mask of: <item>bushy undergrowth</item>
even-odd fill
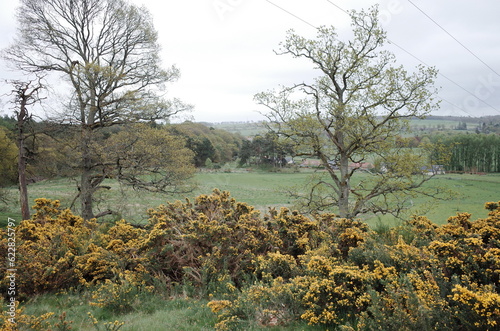
[[[437,226],[425,217],[415,217],[400,226],[377,233],[360,221],[341,219],[332,214],[322,214],[309,217],[287,209],[271,210],[264,216],[247,204],[235,201],[229,193],[216,190],[210,195],[202,195],[191,201],[169,203],[149,211],[149,223],[144,226],[135,226],[123,220],[112,224],[101,224],[94,220],[85,220],[60,207],[57,201],[37,199],[33,219],[22,221],[16,229],[18,267],[16,279],[21,302],[42,293],[69,291],[85,293],[89,304],[100,309],[121,313],[130,313],[149,295],[159,295],[167,298],[179,294],[209,299],[209,306],[218,319],[216,330],[244,329],[251,327],[285,326],[300,320],[312,325],[342,330],[490,330],[497,329],[500,324],[500,203],[490,202],[484,205],[489,212],[486,218],[472,221],[469,214],[463,213],[450,217],[445,225]],[[50,314],[17,319],[34,329],[46,329]],[[7,256],[7,232],[1,231],[0,254]],[[8,280],[5,276],[0,283],[1,293],[7,293]],[[8,322],[4,319],[3,327],[8,329]]]

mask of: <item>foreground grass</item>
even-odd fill
[[[88,304],[89,294],[83,293],[79,294],[50,294],[34,297],[24,305],[24,314],[28,315],[39,316],[49,312],[56,313],[48,321],[51,325],[60,324],[63,316],[65,321],[75,330],[97,330],[106,329],[105,324],[117,321],[125,324],[119,329],[124,331],[175,330],[212,330],[215,323],[215,316],[206,305],[206,302],[192,299],[185,299],[179,298],[166,300],[159,296],[151,295],[148,299],[139,301],[132,312],[121,314],[104,309],[94,307]],[[98,320],[98,324],[94,324],[88,313]]]
[[[281,172],[248,171],[230,172],[198,172],[194,179],[197,184],[197,189],[189,194],[185,195],[164,195],[155,193],[134,191],[128,187],[121,186],[118,182],[110,180],[105,184],[111,186],[111,190],[104,191],[97,195],[96,210],[114,209],[118,212],[109,219],[119,219],[123,218],[130,222],[143,223],[147,221],[147,210],[169,201],[183,200],[187,197],[191,199],[201,194],[209,194],[216,188],[223,190],[230,191],[232,196],[239,201],[246,202],[265,213],[269,208],[292,207],[294,202],[287,194],[286,190],[292,187],[300,187],[304,185],[310,175],[310,171],[294,172],[290,170]],[[446,201],[438,200],[433,201],[427,198],[418,198],[411,202],[412,206],[405,217],[409,217],[413,214],[426,216],[438,225],[446,222],[447,218],[454,215],[458,212],[468,212],[472,214],[472,219],[484,216],[483,204],[488,201],[498,201],[500,192],[500,174],[477,175],[461,174],[447,174],[436,176],[429,184],[449,189],[455,192],[455,198]],[[63,178],[44,181],[29,185],[29,197],[30,201],[41,197],[60,200],[63,206],[70,207],[75,195],[76,182],[72,179]],[[8,217],[20,220],[19,207],[17,200],[17,188],[9,188],[12,202],[0,212],[0,225],[3,225]],[[391,225],[399,224],[399,220],[391,216],[385,216],[362,219],[371,226],[376,226],[380,224]],[[78,214],[78,200],[73,209]]]
[[[184,331],[200,331],[215,330],[216,317],[207,306],[208,301],[191,298],[164,298],[158,295],[151,295],[148,299],[139,301],[133,311],[125,314],[118,314],[112,311],[94,307],[88,304],[90,294],[85,292],[78,294],[48,294],[35,297],[31,299],[23,305],[23,314],[39,317],[48,312],[54,312],[53,316],[46,321],[57,330],[63,330],[60,325],[64,322],[74,330],[116,330],[109,325],[116,321],[121,324],[120,331],[163,331],[167,330]],[[269,331],[294,330],[324,330],[324,327],[310,326],[301,321],[296,321],[285,327],[279,326],[264,326],[258,325],[254,322],[248,322],[244,330],[265,330]],[[89,313],[99,322],[95,325],[90,317]]]

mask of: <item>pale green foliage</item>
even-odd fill
[[[2,53],[8,61],[18,69],[26,72],[55,71],[62,73],[65,80],[69,82],[74,99],[71,112],[75,119],[80,123],[92,126],[109,126],[118,122],[140,118],[150,119],[159,117],[164,118],[182,108],[177,100],[167,102],[159,99],[156,93],[162,84],[175,80],[180,73],[174,66],[165,71],[161,66],[157,36],[150,14],[144,7],[139,8],[122,0],[105,1],[97,0],[74,1],[66,0],[22,0],[18,12],[18,39]]]
[[[119,180],[129,184],[138,189],[144,189],[152,191],[171,192],[190,191],[186,180],[194,174],[195,170],[193,163],[193,153],[185,147],[185,141],[178,137],[171,134],[165,129],[155,129],[139,123],[111,136],[105,143],[103,157],[116,165],[114,175]]]
[[[78,168],[80,174],[79,193],[82,215],[85,219],[94,218],[93,197],[96,192],[103,188],[102,183],[113,164],[100,162],[100,150],[106,148],[101,141],[103,128],[143,121],[164,120],[177,113],[192,108],[176,99],[166,101],[162,98],[164,85],[177,79],[179,75],[178,69],[173,66],[167,69],[161,67],[160,48],[150,13],[143,7],[139,7],[122,0],[21,0],[18,12],[18,39],[2,53],[4,58],[17,69],[26,72],[57,72],[70,87],[70,99],[65,102],[69,110],[60,116],[71,123],[78,123],[80,136],[77,140],[80,158]],[[140,188],[144,185],[134,184]]]
[[[7,131],[2,127],[0,127],[0,156],[1,154],[0,163],[0,172],[1,176],[0,181],[0,187],[11,184],[16,181],[17,169],[17,153],[18,153],[16,145],[8,136]]]
[[[411,74],[402,67],[395,65],[394,55],[382,49],[386,41],[386,35],[379,25],[377,19],[378,11],[376,6],[368,11],[351,12],[354,38],[347,42],[340,41],[333,27],[319,27],[317,38],[310,40],[297,35],[291,30],[279,53],[310,60],[321,75],[311,83],[302,83],[277,91],[269,91],[255,95],[256,101],[269,109],[270,129],[295,144],[298,155],[319,158],[328,171],[329,179],[312,182],[311,189],[303,202],[311,209],[319,210],[335,206],[341,217],[351,218],[367,212],[398,213],[408,199],[423,182],[429,179],[422,171],[423,167],[431,167],[427,149],[410,149],[405,146],[396,146],[395,141],[399,134],[407,128],[407,119],[424,116],[438,106],[433,98],[436,70],[420,66]],[[364,162],[378,163],[384,169],[367,180],[353,185],[354,174],[362,169],[356,165]]]

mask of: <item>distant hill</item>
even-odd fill
[[[496,115],[494,116],[472,117],[448,116],[429,116],[424,119],[417,119],[417,118],[410,120],[410,126],[413,131],[433,131],[437,130],[440,131],[453,130],[474,131],[479,130],[482,132],[500,132],[500,115]]]
[[[201,123],[209,127],[213,127],[214,128],[228,131],[232,133],[236,133],[240,134],[245,137],[251,137],[261,133],[265,133],[267,130],[262,122],[231,122],[209,123],[205,122]]]
[[[424,119],[417,119],[417,118],[410,120],[410,126],[413,131],[439,131],[454,130],[475,131],[478,126],[500,127],[500,115],[493,116],[473,117],[447,116],[436,116],[432,115]],[[266,131],[265,125],[261,122],[231,122],[209,123],[202,123],[207,126],[225,130],[234,133],[238,133],[245,137],[250,137],[260,133],[265,133]]]

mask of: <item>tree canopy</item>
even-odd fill
[[[179,124],[171,124],[170,129],[173,134],[186,138],[187,147],[191,149],[195,154],[194,161],[196,167],[203,167],[208,159],[218,164],[223,164],[234,160],[240,152],[244,139],[241,135],[224,130],[215,128],[204,124],[187,121]]]
[[[160,48],[150,14],[144,7],[138,7],[122,0],[22,0],[17,12],[18,34],[13,44],[3,52],[3,56],[17,69],[27,73],[48,72],[57,72],[70,87],[70,101],[66,103],[66,111],[60,116],[68,123],[80,126],[77,152],[80,156],[79,170],[81,178],[78,186],[82,215],[86,219],[94,217],[92,198],[95,192],[105,187],[100,185],[110,174],[111,165],[98,162],[99,146],[103,145],[102,135],[96,132],[104,128],[133,122],[163,120],[176,113],[191,108],[177,99],[165,100],[162,96],[164,84],[176,80],[179,75],[178,69],[173,66],[167,69],[162,68],[159,52]]]
[[[15,143],[9,136],[8,132],[5,128],[0,126],[0,155],[2,155],[0,162],[0,172],[3,176],[0,176],[0,187],[11,185],[16,182],[17,176],[17,171],[16,166],[18,149]]]
[[[378,10],[376,6],[367,11],[350,11],[353,30],[353,39],[344,42],[339,39],[334,27],[319,27],[316,39],[306,39],[290,31],[277,54],[307,59],[320,74],[313,82],[302,82],[292,86],[256,94],[255,100],[266,107],[271,130],[282,137],[293,142],[298,155],[319,158],[328,172],[329,178],[317,180],[311,183],[311,189],[302,197],[309,208],[315,210],[335,207],[341,217],[351,218],[368,212],[398,213],[407,201],[428,178],[424,167],[429,167],[432,161],[427,159],[427,149],[412,150],[394,145],[395,139],[407,125],[406,119],[424,116],[439,107],[434,98],[435,89],[433,85],[437,72],[434,68],[418,67],[412,73],[395,64],[395,56],[383,48],[387,41],[386,34],[380,26],[377,18]],[[382,164],[381,170],[353,185],[353,175],[363,169],[359,165],[366,162]]]

